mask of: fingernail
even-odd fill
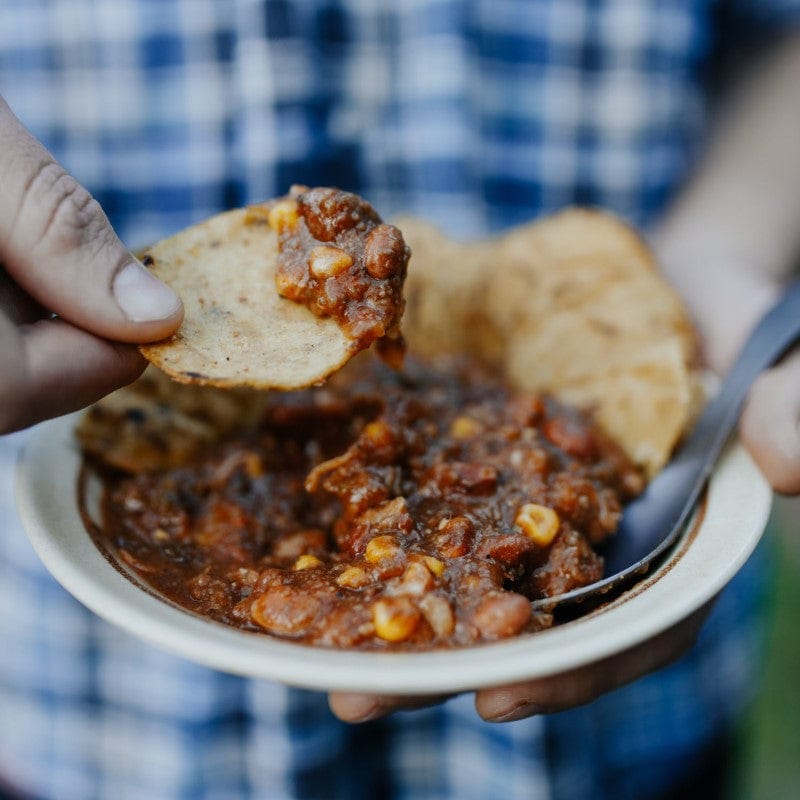
[[[331,707],[339,718],[346,722],[356,724],[371,721],[380,717],[385,713],[383,706],[379,700],[373,697],[359,696],[357,697],[348,697],[346,702],[340,700],[332,703]]]
[[[376,706],[362,713],[353,716],[349,721],[354,724],[364,723],[373,721],[383,716],[384,716],[384,711],[381,706]]]
[[[179,309],[181,301],[172,289],[153,276],[147,269],[137,262],[132,261],[124,266],[114,278],[112,289],[118,304],[130,321],[137,322],[155,321],[170,317]]]
[[[499,723],[516,721],[547,712],[545,709],[538,705],[530,703],[520,703],[511,708],[488,717],[483,718],[488,722],[495,722]]]

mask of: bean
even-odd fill
[[[364,248],[365,267],[368,274],[375,279],[387,279],[405,264],[406,246],[400,231],[394,226],[383,223],[374,228],[366,237]]]
[[[521,595],[509,592],[499,592],[490,594],[480,603],[473,617],[473,622],[484,638],[491,639],[506,638],[519,633],[529,620],[532,614],[530,601]]]
[[[250,607],[253,621],[272,633],[286,635],[299,635],[306,632],[313,626],[321,610],[321,604],[317,598],[287,586],[275,586],[254,599]]]

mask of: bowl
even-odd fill
[[[222,671],[311,689],[418,695],[447,693],[510,684],[561,673],[624,651],[675,625],[716,595],[747,560],[763,533],[771,507],[772,491],[741,444],[732,442],[711,477],[701,510],[664,565],[614,601],[579,618],[544,631],[497,642],[464,648],[403,653],[332,650],[281,640],[268,635],[238,630],[193,614],[163,598],[122,565],[97,548],[79,513],[78,480],[82,458],[73,434],[76,414],[42,424],[35,430],[18,462],[16,488],[18,508],[26,533],[46,568],[68,592],[105,620],[166,651]]]

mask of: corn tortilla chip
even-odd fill
[[[697,407],[696,340],[688,315],[674,291],[666,283],[645,243],[631,228],[610,214],[582,209],[570,209],[513,230],[494,240],[457,245],[427,224],[411,219],[398,222],[412,251],[406,290],[408,299],[405,330],[411,351],[425,356],[462,352],[470,353],[502,370],[516,388],[546,392],[593,412],[598,422],[650,476],[663,466]]]
[[[153,246],[144,257],[152,272],[175,290],[184,302],[185,318],[181,329],[169,340],[141,346],[141,352],[153,364],[178,381],[225,387],[240,386],[282,389],[300,388],[319,382],[343,365],[353,354],[352,342],[333,319],[315,316],[308,308],[278,296],[275,281],[278,250],[277,236],[264,220],[242,208],[212,217]]]
[[[130,473],[153,472],[184,465],[231,433],[248,429],[260,419],[267,397],[266,393],[246,389],[228,390],[178,383],[150,366],[137,381],[107,396],[91,407],[81,418],[76,429],[76,435],[84,451],[107,466]]]

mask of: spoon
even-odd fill
[[[789,286],[775,304],[761,319],[744,345],[716,395],[706,407],[691,431],[669,463],[648,486],[642,494],[625,508],[619,527],[605,554],[606,577],[594,583],[557,596],[534,601],[532,607],[550,611],[568,611],[580,604],[580,611],[611,599],[649,572],[652,567],[659,563],[684,530],[695,508],[709,476],[738,420],[749,389],[760,373],[779,359],[800,336],[800,280]]]

